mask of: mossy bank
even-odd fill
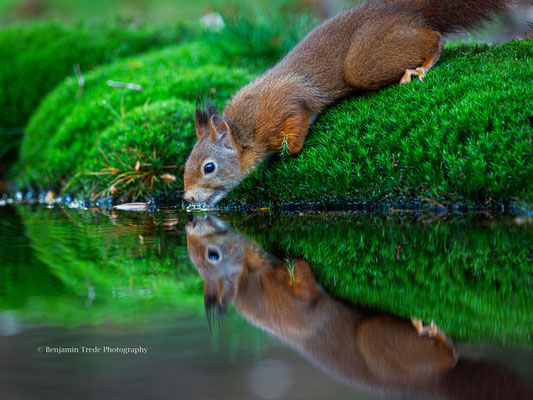
[[[0,84],[3,94],[0,98],[0,127],[23,127],[43,97],[65,78],[73,73],[73,68],[78,64],[80,73],[84,74],[100,64],[105,64],[126,56],[177,43],[186,38],[187,30],[182,23],[162,28],[142,27],[120,23],[79,24],[68,26],[52,21],[23,25],[14,25],[0,30]]]
[[[533,174],[531,132],[533,100],[533,40],[491,46],[479,44],[447,46],[440,62],[424,79],[404,86],[394,85],[382,91],[367,93],[344,100],[324,113],[313,126],[303,151],[296,157],[273,157],[240,185],[222,205],[239,198],[239,204],[275,206],[289,202],[330,201],[408,201],[439,202],[444,204],[517,203],[530,208],[533,198]],[[109,152],[94,153],[98,145],[111,147],[97,135],[119,124],[121,140],[112,143],[115,154],[151,154],[162,151],[171,164],[142,162],[137,171],[150,171],[156,178],[168,173],[177,179],[152,188],[150,195],[164,198],[182,189],[182,169],[194,138],[191,108],[176,102],[176,113],[168,112],[168,100],[192,102],[199,88],[211,88],[219,105],[254,76],[247,71],[207,65],[224,65],[224,56],[215,46],[205,44],[185,44],[199,48],[177,47],[137,58],[123,60],[88,74],[86,87],[81,100],[76,100],[76,82],[68,80],[47,97],[30,122],[16,173],[20,187],[67,189],[86,198],[110,191],[117,200],[141,200],[149,196],[141,179],[133,178],[125,185],[114,185],[116,175],[102,173],[108,164]],[[177,127],[171,135],[165,136],[168,145],[156,149],[150,138],[159,130],[158,125]],[[139,84],[144,88],[143,92],[120,90],[105,85],[109,79]],[[128,168],[135,169],[138,158],[127,160]],[[174,169],[159,169],[164,165],[175,165]]]

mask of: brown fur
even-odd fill
[[[223,117],[237,151],[239,170],[231,181],[215,174],[206,178],[201,171],[202,162],[211,156],[209,144],[216,141],[202,134],[202,121],[196,125],[199,140],[192,152],[185,169],[185,200],[203,204],[209,198],[219,200],[232,189],[261,162],[272,153],[279,151],[284,138],[288,140],[290,154],[298,153],[303,147],[311,116],[320,112],[341,98],[360,91],[378,89],[398,81],[411,71],[417,71],[421,79],[439,58],[443,44],[441,34],[472,26],[506,10],[507,0],[478,0],[468,1],[448,0],[384,0],[360,5],[338,15],[314,29],[282,60],[265,74],[239,91],[224,108]],[[214,182],[224,189],[217,192],[203,191],[205,180]]]
[[[457,357],[453,344],[443,333],[434,336],[420,335],[411,321],[380,312],[344,303],[319,290],[311,269],[305,260],[299,259],[290,266],[267,253],[256,244],[230,228],[221,220],[210,216],[204,219],[196,219],[187,225],[187,244],[190,258],[204,280],[204,296],[207,315],[214,309],[219,317],[224,313],[230,303],[250,322],[280,339],[325,370],[348,384],[377,392],[446,399],[527,399],[531,398],[522,382],[510,372],[484,362],[461,360],[456,364]],[[215,263],[207,257],[209,249],[218,253],[220,257]]]

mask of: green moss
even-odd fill
[[[523,200],[531,204],[533,200],[533,168],[530,120],[533,108],[533,39],[521,42],[514,41],[503,45],[465,45],[446,49],[441,60],[422,82],[416,81],[404,86],[394,85],[388,89],[348,99],[323,114],[312,128],[301,155],[280,162],[276,159],[264,165],[238,188],[234,196],[255,203],[279,204],[291,201],[343,200],[421,200],[425,198],[453,203],[493,199],[498,201]]]
[[[138,106],[161,100],[176,98],[194,101],[199,89],[205,93],[209,90],[212,97],[221,102],[229,97],[236,89],[253,78],[243,70],[235,68],[230,70],[226,68],[207,64],[219,61],[222,55],[216,48],[200,43],[191,43],[180,46],[168,48],[138,57],[119,61],[113,64],[96,69],[85,77],[85,84],[81,96],[77,96],[78,88],[77,82],[73,78],[69,78],[45,99],[29,123],[22,147],[19,164],[15,171],[21,181],[20,186],[29,185],[45,188],[65,183],[74,175],[77,168],[95,148],[97,135],[110,125],[125,118]],[[142,86],[142,91],[109,87],[108,80],[119,82],[136,84]],[[132,135],[142,133],[142,129],[129,131]]]
[[[232,9],[225,10],[224,17],[226,26],[221,32],[204,32],[201,39],[222,50],[224,54],[224,64],[232,66],[244,66],[260,73],[275,63],[288,53],[318,22],[313,16],[305,14],[300,10],[295,14],[296,10],[289,8],[295,4],[290,1],[283,0],[270,3],[265,7],[253,2],[244,3]],[[257,8],[252,11],[248,8]]]
[[[3,94],[0,98],[0,128],[22,128],[45,95],[68,76],[74,76],[74,66],[79,65],[82,74],[86,74],[97,66],[110,63],[121,58],[178,43],[193,36],[212,46],[217,57],[223,51],[225,65],[263,68],[279,59],[311,29],[311,18],[304,15],[295,18],[285,15],[295,11],[290,1],[277,1],[275,5],[270,2],[267,7],[238,2],[233,8],[225,10],[226,28],[220,31],[202,30],[192,24],[176,23],[159,26],[141,26],[112,21],[73,24],[67,25],[54,21],[39,21],[28,24],[15,24],[0,29],[0,87]],[[192,51],[189,57],[194,57],[196,52]]]
[[[0,117],[0,169],[4,169],[4,164],[11,164],[21,143],[25,125],[45,95],[68,76],[74,76],[74,67],[78,65],[82,76],[98,65],[107,63],[125,56],[143,52],[149,49],[162,47],[183,40],[187,34],[187,30],[182,23],[162,28],[138,27],[117,23],[79,24],[69,26],[51,21],[17,25],[13,25],[0,30]]]
[[[186,158],[194,143],[196,136],[192,117],[195,104],[174,99],[155,103],[148,106],[140,106],[130,112],[126,118],[120,119],[100,134],[97,139],[98,147],[92,146],[76,168],[77,174],[70,182],[69,191],[80,192],[88,197],[99,194],[103,195],[117,193],[123,197],[144,198],[163,196],[183,186],[183,174],[182,161]]]
[[[74,74],[73,67],[78,64],[83,75],[99,64],[111,62],[116,59],[180,41],[185,37],[185,28],[181,25],[162,28],[141,28],[118,23],[84,24],[67,26],[54,22],[37,22],[26,25],[13,25],[0,30],[0,86],[2,94],[0,98],[0,127],[23,127],[43,97],[65,78]]]
[[[277,205],[295,201],[416,201],[471,204],[494,201],[501,203],[521,201],[528,208],[533,200],[533,173],[530,118],[533,107],[533,88],[530,84],[533,74],[533,40],[498,45],[460,45],[447,48],[440,62],[423,81],[401,86],[396,84],[384,90],[347,99],[325,112],[313,126],[301,155],[282,160],[276,157],[264,164],[230,195],[253,205]],[[119,120],[130,112],[149,98],[153,101],[174,98],[193,100],[198,86],[217,87],[216,97],[219,103],[252,77],[240,70],[208,67],[179,70],[178,65],[192,66],[225,60],[223,52],[209,45],[189,44],[101,68],[88,75],[82,100],[75,100],[76,82],[70,78],[49,96],[31,121],[23,147],[18,172],[22,183],[47,188],[59,183],[62,187],[83,165],[96,136],[112,123],[111,119]],[[110,88],[104,83],[108,79],[138,83],[146,89],[141,93]],[[161,192],[166,195],[181,189],[179,182]],[[102,183],[90,184],[101,187],[109,183],[104,176]],[[126,195],[140,193],[131,186]],[[175,164],[185,163],[185,156]],[[138,135],[135,129],[127,134]],[[161,124],[168,124],[162,116]]]
[[[531,249],[533,234],[529,226],[520,226],[508,221],[477,221],[471,218],[436,222],[390,216],[353,215],[323,215],[300,217],[292,215],[247,219],[235,218],[235,228],[256,240],[267,250],[283,258],[304,258],[310,263],[318,280],[331,294],[354,303],[387,311],[406,318],[418,318],[428,322],[433,321],[456,340],[465,341],[532,344],[531,335],[533,328],[533,283]]]

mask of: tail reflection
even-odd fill
[[[250,322],[287,343],[311,361],[346,383],[380,393],[450,399],[527,399],[531,397],[517,377],[499,367],[478,361],[458,360],[454,347],[444,334],[430,335],[420,334],[410,321],[384,313],[344,303],[319,290],[309,264],[302,258],[289,263],[278,260],[219,219],[210,216],[204,219],[196,219],[186,225],[189,256],[204,280],[204,298],[207,312],[224,313],[230,302]]]

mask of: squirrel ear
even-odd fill
[[[197,135],[197,139],[200,140],[207,129],[207,125],[208,121],[206,115],[201,111],[197,109],[195,113],[195,130]]]
[[[195,129],[198,141],[199,140],[200,140],[203,135],[202,129],[198,122],[195,119]]]
[[[216,114],[215,114],[211,116],[210,121],[210,131],[212,141],[216,141],[223,133],[231,131],[228,125],[220,115]]]
[[[221,142],[227,150],[232,152],[237,151],[238,145],[233,139],[230,128],[226,121],[218,114],[213,114],[210,119],[210,137],[213,142]]]
[[[204,303],[206,315],[210,332],[211,330],[211,325],[213,320],[220,320],[225,314],[227,310],[227,301],[222,303],[218,300],[222,297],[219,294],[219,285],[205,280],[204,283]]]

